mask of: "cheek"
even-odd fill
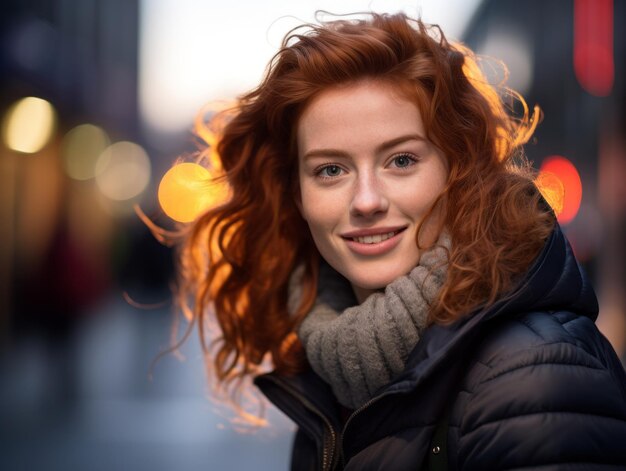
[[[309,225],[311,232],[319,234],[327,230],[331,224],[331,216],[324,208],[317,204],[313,204],[309,203],[303,203],[303,212],[302,210],[303,217]]]
[[[415,202],[408,211],[411,211],[413,221],[415,221],[416,227],[421,223],[420,240],[420,245],[429,245],[435,242],[439,236],[438,232],[444,215],[443,210],[443,205],[441,200],[429,215],[428,219],[424,221],[424,219],[440,193],[437,191],[429,194]]]
[[[446,172],[441,164],[433,159],[425,171],[414,180],[411,185],[400,187],[403,194],[399,195],[396,201],[416,217],[423,217],[429,210],[444,190],[446,183]],[[437,211],[436,209],[432,216],[436,216]]]
[[[309,187],[309,186],[305,184],[301,186],[300,195],[300,202],[299,206],[303,217],[309,224],[311,226],[317,226],[323,222],[324,218],[324,205],[323,196]],[[311,227],[312,231],[315,227]]]
[[[318,244],[325,238],[330,237],[332,232],[339,222],[341,218],[341,205],[337,203],[337,198],[331,197],[327,192],[309,188],[305,185],[301,191],[301,212],[302,216],[308,224],[311,233]]]
[[[427,212],[438,195],[436,192],[432,192],[417,185],[413,185],[402,188],[398,187],[394,192],[393,200],[402,213],[416,221],[421,219]],[[421,188],[417,190],[414,188]]]

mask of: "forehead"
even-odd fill
[[[304,110],[297,124],[297,137],[299,153],[307,152],[312,147],[321,146],[344,146],[358,148],[384,140],[392,139],[400,135],[412,133],[425,136],[424,127],[419,109],[415,101],[411,100],[396,87],[386,82],[374,81],[364,81],[352,84],[337,86],[324,90],[313,99]]]

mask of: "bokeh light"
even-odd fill
[[[101,128],[91,124],[82,124],[69,131],[63,139],[62,154],[65,170],[68,176],[77,180],[87,180],[95,177],[96,161],[110,143],[109,138],[105,131]]]
[[[26,97],[13,104],[9,109],[5,117],[2,129],[4,141],[9,148],[16,151],[24,153],[35,153],[41,150],[49,141],[55,128],[56,122],[56,114],[52,105],[47,101],[43,99],[35,97]]]
[[[537,186],[546,200],[554,210],[558,220],[562,224],[567,224],[575,218],[580,208],[582,197],[582,185],[579,173],[574,165],[567,159],[561,156],[555,155],[546,158],[540,168],[540,171],[536,181]]]
[[[575,0],[574,5],[574,70],[577,79],[582,88],[592,95],[602,97],[610,95],[613,87],[615,71],[614,58],[614,48],[613,44],[614,38],[613,29],[614,21],[613,0]]]
[[[489,30],[487,35],[477,50],[481,56],[480,66],[488,81],[493,84],[499,84],[505,79],[504,70],[501,66],[500,61],[504,63],[509,72],[505,85],[522,94],[526,94],[533,82],[534,70],[534,56],[529,39],[523,31],[510,24],[503,24]]]
[[[158,191],[158,197],[162,210],[172,219],[179,222],[190,222],[194,220],[205,211],[226,201],[229,196],[229,188],[226,182],[215,178],[209,170],[199,164],[187,162],[178,164],[168,170],[161,180]]]
[[[113,144],[104,150],[97,160],[96,167],[96,183],[103,195],[112,200],[123,201],[136,197],[146,188],[150,180],[151,170],[151,164],[146,152],[140,145],[127,141],[121,141]]]

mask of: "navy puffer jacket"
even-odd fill
[[[470,470],[626,470],[626,374],[613,349],[594,324],[598,311],[596,297],[561,231],[556,227],[516,296],[448,327],[432,326],[427,329],[411,354],[404,373],[379,391],[377,395],[343,422],[340,409],[328,385],[310,371],[292,378],[271,374],[258,377],[256,383],[270,400],[296,422],[298,429],[293,445],[292,470],[410,470],[433,469]]]

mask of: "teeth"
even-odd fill
[[[351,238],[355,241],[364,244],[374,244],[379,243],[392,237],[397,233],[395,232],[390,232],[385,234],[381,234],[359,237]]]

